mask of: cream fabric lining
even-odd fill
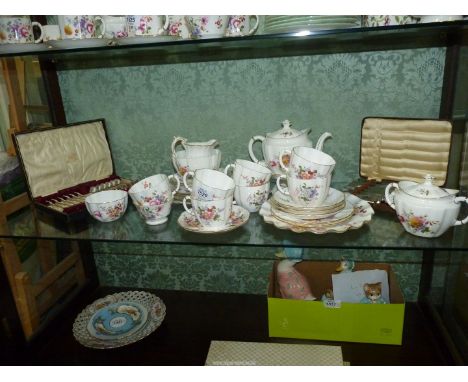
[[[361,141],[361,175],[369,179],[382,180],[410,180],[420,182],[426,174],[431,174],[436,177],[435,184],[443,185],[446,180],[451,140],[452,125],[449,121],[426,120],[407,120],[395,119],[367,118],[364,122]]]
[[[72,187],[85,182],[103,179],[112,175],[112,161],[109,147],[102,122],[94,122],[26,134],[17,135],[16,139],[25,169],[32,197],[46,196],[66,188]]]

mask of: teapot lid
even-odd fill
[[[423,178],[425,179],[423,183],[409,182],[402,182],[406,184],[402,186],[403,191],[412,196],[425,199],[432,199],[444,197],[450,195],[446,190],[437,186],[433,184],[434,176],[428,174]]]
[[[300,131],[292,128],[292,123],[288,120],[284,120],[282,123],[282,128],[274,132],[266,134],[268,138],[294,138],[304,134],[305,130]]]

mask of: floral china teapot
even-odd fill
[[[176,155],[176,146],[180,143],[185,150],[187,157],[199,157],[208,156],[212,154],[213,150],[218,143],[216,139],[212,139],[208,141],[204,142],[188,142],[186,138],[180,137],[174,137],[171,147],[173,157],[177,156]]]
[[[445,232],[451,227],[468,223],[468,217],[462,220],[457,220],[462,202],[468,203],[468,198],[464,197],[456,197],[457,190],[453,190],[440,188],[433,184],[434,177],[426,174],[424,183],[419,183],[408,181],[402,181],[398,183],[391,183],[386,187],[385,196],[387,202],[396,212],[399,220],[406,231],[414,235],[429,238],[441,236]]]
[[[248,148],[251,159],[258,164],[259,161],[253,152],[253,146],[256,141],[262,141],[262,151],[267,167],[271,169],[274,175],[282,175],[284,170],[280,167],[279,158],[280,153],[286,150],[291,150],[297,146],[303,146],[312,147],[312,142],[308,136],[311,130],[310,128],[302,130],[294,130],[289,120],[282,121],[282,128],[274,132],[265,134],[267,136],[255,136],[250,139]],[[322,150],[323,144],[326,139],[333,136],[327,132],[321,135],[317,142],[316,147],[317,150]],[[283,163],[288,163],[288,161],[283,157]]]

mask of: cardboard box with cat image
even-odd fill
[[[332,274],[336,272],[338,262],[323,262],[303,261],[295,264],[294,269],[305,277],[316,300],[291,299],[281,298],[277,269],[279,261],[275,261],[271,275],[268,291],[268,310],[269,332],[270,337],[276,337],[371,343],[401,345],[404,320],[405,302],[394,273],[389,264],[375,263],[356,263],[354,270],[357,271],[378,269],[387,271],[389,288],[389,303],[354,303],[327,301],[322,301],[322,295],[328,290],[332,290]]]

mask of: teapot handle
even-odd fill
[[[329,138],[331,138],[333,137],[331,133],[327,132],[324,132],[319,138],[316,144],[316,145],[315,149],[321,151],[322,151],[324,142]]]
[[[385,190],[385,197],[386,201],[391,208],[395,209],[394,198],[394,191],[392,192],[389,191],[394,188],[397,189],[399,189],[399,187],[397,183],[391,183],[389,184],[388,184]]]
[[[176,146],[180,143],[181,144],[185,143],[186,139],[178,136],[179,137],[174,137],[173,141],[171,145],[171,150],[174,157],[175,157],[176,149],[175,151]]]
[[[292,151],[290,150],[282,150],[279,155],[279,159],[278,160],[281,168],[286,172],[288,172],[289,168],[288,168],[291,155],[292,155]],[[288,162],[287,166],[283,161],[283,157],[286,156],[288,157]]]
[[[468,204],[468,198],[466,197],[456,197],[454,200],[455,204],[456,203],[464,202]],[[468,223],[468,216],[461,220],[457,220],[454,224],[454,226],[461,225]]]
[[[265,139],[265,137],[263,136],[255,136],[251,138],[248,145],[249,154],[253,162],[258,163],[259,161],[256,157],[253,152],[253,144],[257,141],[261,141],[262,143]]]

